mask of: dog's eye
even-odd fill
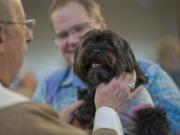
[[[107,43],[108,48],[114,49],[114,45],[112,40],[111,39],[107,39],[106,45]]]
[[[114,46],[112,44],[108,44],[108,47],[112,49],[114,49]]]

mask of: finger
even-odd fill
[[[67,108],[69,108],[69,112],[74,112],[79,108],[82,106],[83,102],[83,100],[79,100],[81,101],[76,101],[78,102],[72,104]]]
[[[129,95],[130,93],[131,95],[131,93],[128,88],[129,87],[124,88],[126,87],[123,88],[124,90],[119,91],[118,95],[117,93],[118,97],[116,97],[120,100],[117,102],[123,101],[125,98],[126,100]]]
[[[119,83],[118,79],[115,77],[107,84],[104,84],[104,87],[106,87],[106,91],[116,91],[117,87],[118,87]],[[102,87],[101,87],[102,89],[104,88]]]
[[[134,90],[133,86],[132,85],[133,83],[135,88],[136,78],[136,73],[134,69],[133,73],[127,73],[124,79],[125,84],[126,83],[131,91]],[[131,85],[133,87],[128,86]]]
[[[117,78],[120,80],[124,80],[124,78],[126,74],[124,71],[123,73],[121,73],[120,77]]]
[[[124,80],[123,81],[127,84],[132,83],[133,78],[133,74],[127,73],[126,73],[124,77]]]
[[[100,83],[96,88],[96,90],[103,88],[105,84],[104,83]]]
[[[133,78],[132,82],[136,82],[137,78],[136,71],[134,69],[133,74]]]
[[[128,101],[127,95],[125,96],[121,96],[121,98],[119,98],[119,100],[117,104],[117,112],[120,113],[127,104],[129,100]]]
[[[143,86],[142,85],[138,87],[133,91],[131,93],[131,98],[132,98],[136,95],[143,90]]]

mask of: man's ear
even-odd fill
[[[95,22],[96,29],[104,30],[107,29],[107,25],[105,20],[100,20]]]
[[[101,25],[100,23],[101,26],[102,31],[103,30],[107,29],[107,24],[105,20],[101,20]]]
[[[4,33],[3,26],[4,25],[0,24],[0,53],[4,52]]]

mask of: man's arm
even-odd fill
[[[119,117],[116,111],[113,109],[109,107],[103,106],[105,107],[101,107],[97,109],[95,116],[93,131],[93,134],[103,133],[110,132],[114,134],[120,135],[124,135],[123,130],[123,128]],[[108,130],[109,128],[109,132]]]
[[[108,135],[123,135],[123,133],[121,123],[118,115],[116,111],[113,109],[109,107],[99,107],[101,108],[97,109],[95,116],[94,127],[93,135],[100,135],[106,133],[108,133]],[[73,119],[73,114],[83,103],[83,101],[79,101],[67,107],[61,112],[59,114],[60,118],[67,123],[71,123]],[[75,126],[79,128],[81,128],[80,125],[76,125],[72,124]]]
[[[152,64],[146,68],[143,68],[144,72],[148,75],[149,81],[148,85],[146,85],[146,87],[152,97],[155,104],[155,106],[159,107],[164,108],[167,113],[168,118],[170,123],[170,127],[173,133],[173,134],[178,135],[180,134],[180,91],[177,87],[173,81],[169,76],[162,68],[155,64],[150,63]]]

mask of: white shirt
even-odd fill
[[[2,84],[0,84],[0,109],[13,105],[14,105],[19,103],[28,101],[28,98],[25,97],[15,93],[2,86]]]

